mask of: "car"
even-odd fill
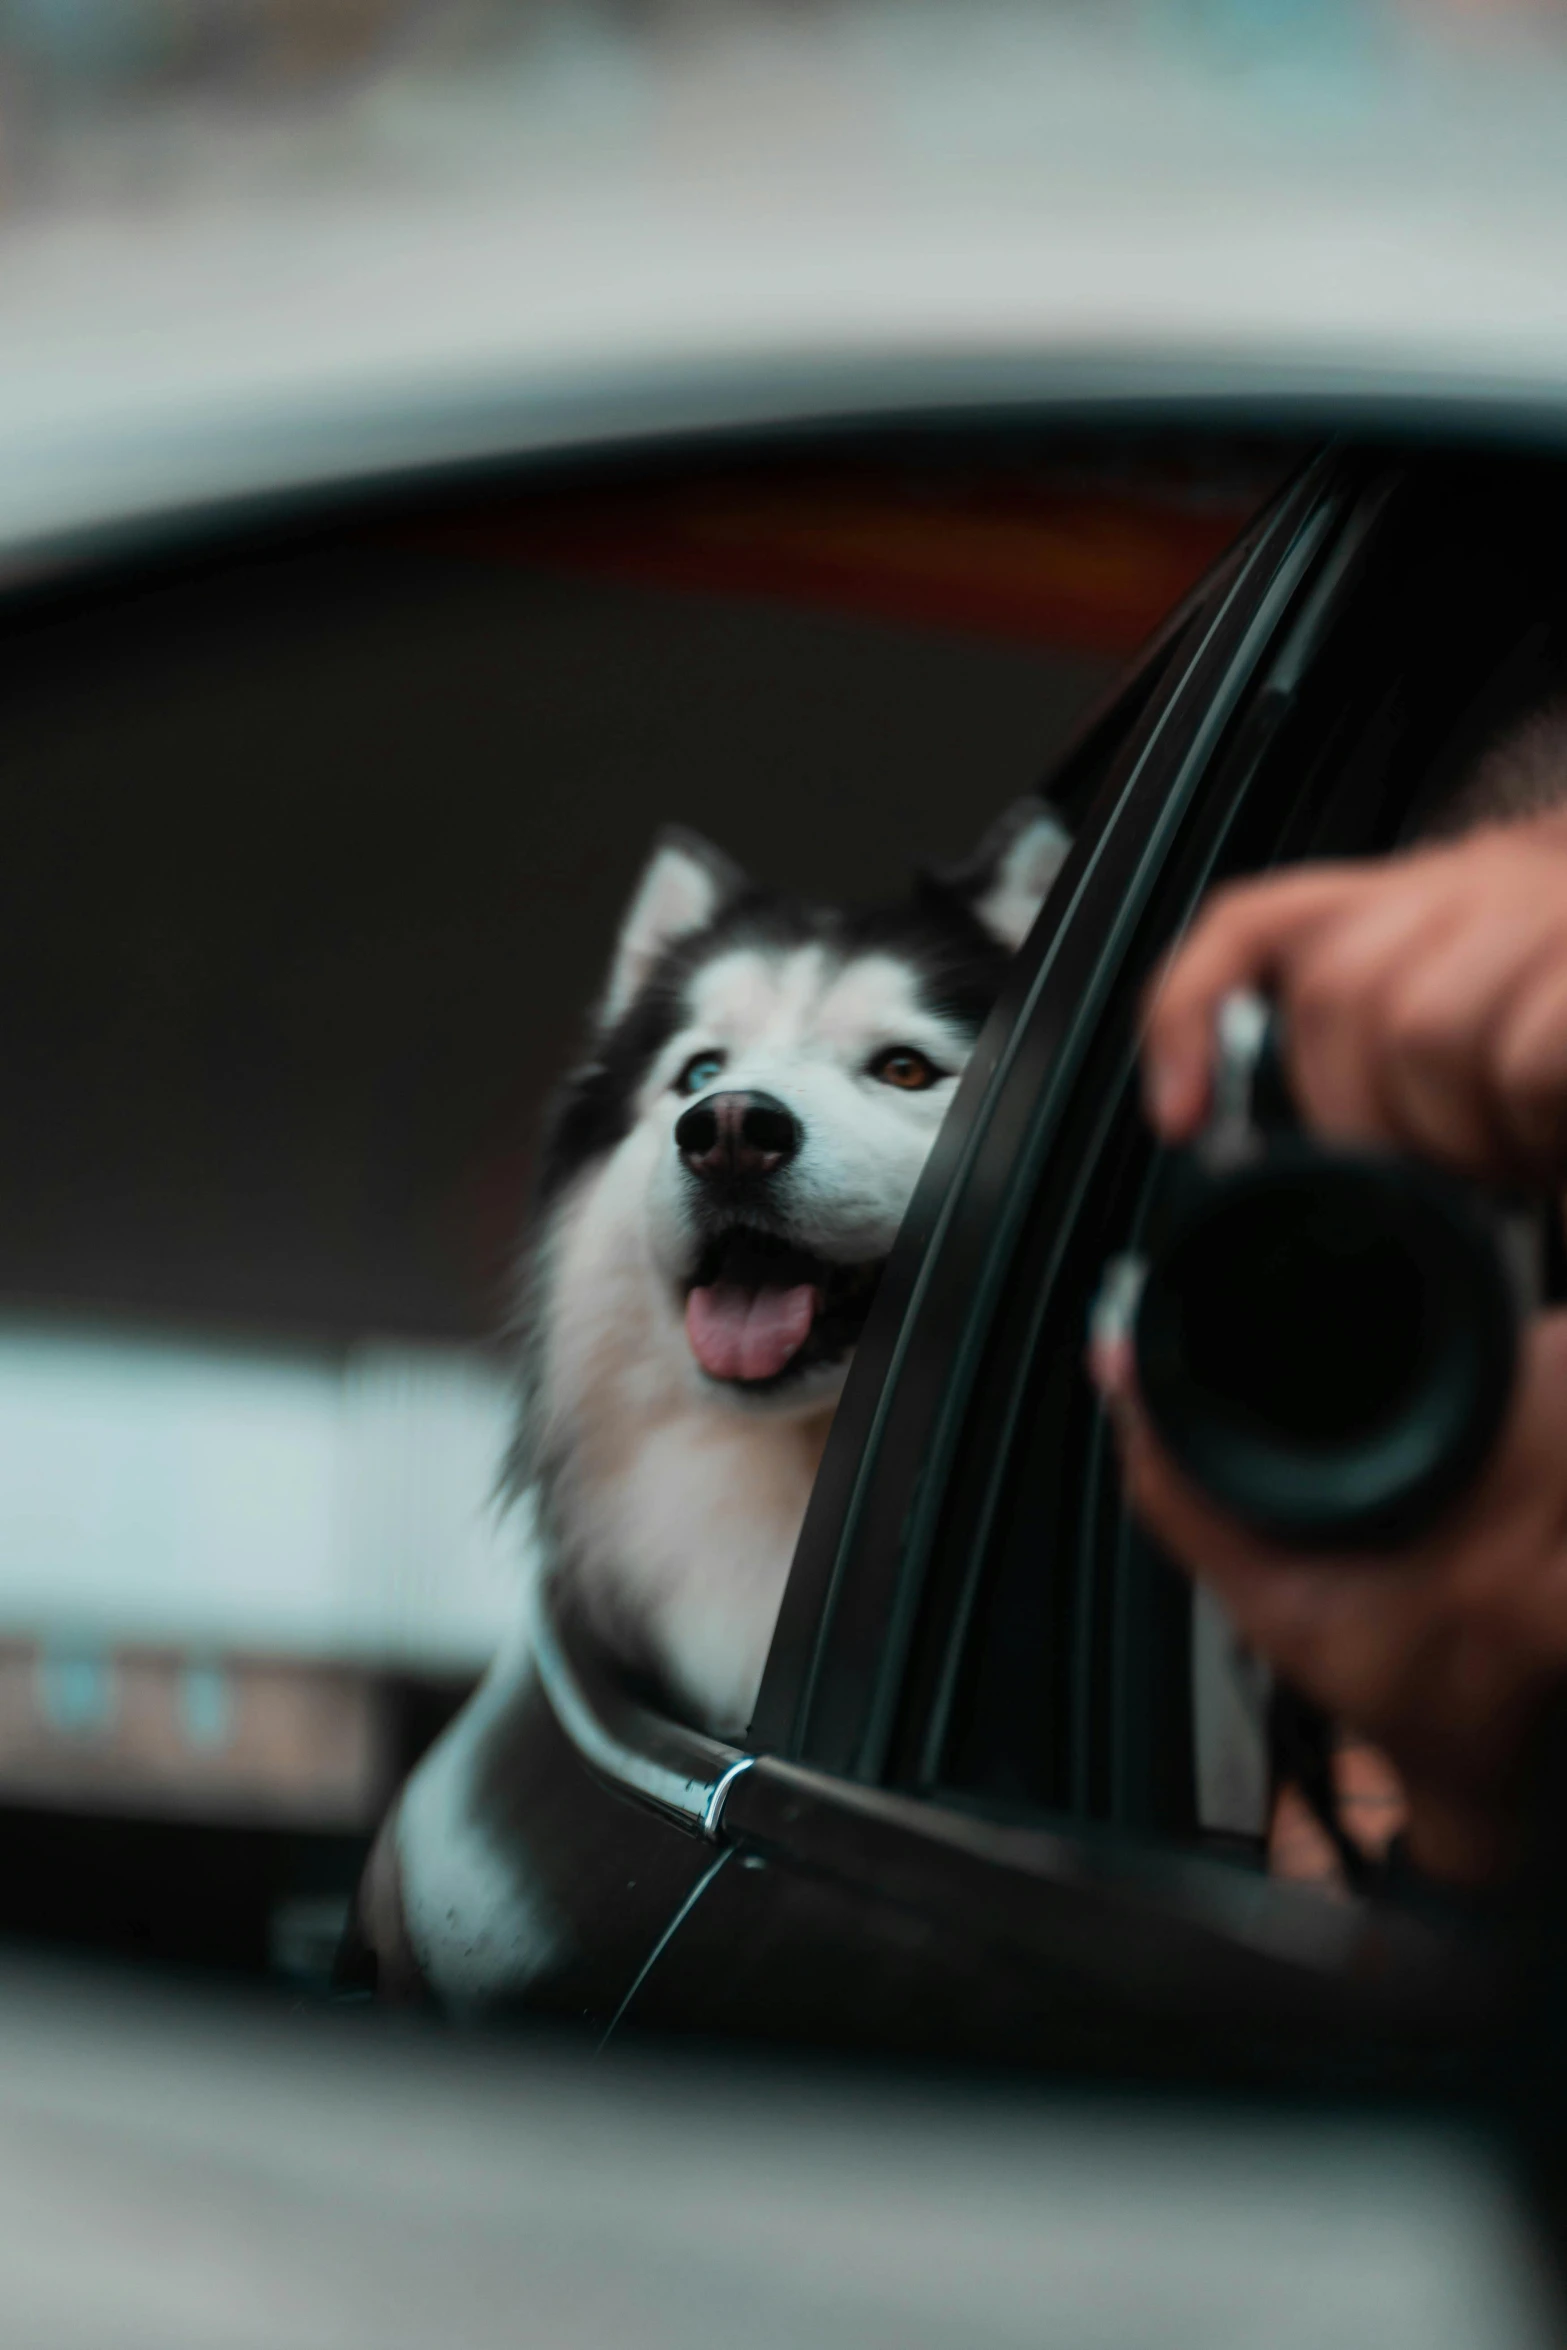
[[[1509,721],[1559,691],[1553,569],[1561,482],[1554,458],[1502,450],[1396,449],[1344,437],[1309,458],[1165,626],[1042,785],[1071,821],[1076,846],[1017,963],[918,1192],[859,1349],[811,1502],[747,1741],[722,1746],[641,1705],[543,1595],[535,1644],[560,1741],[581,1777],[570,1830],[583,1852],[584,1907],[570,1920],[583,1963],[552,1994],[606,2027],[797,2035],[964,2058],[1243,2073],[1346,2054],[1447,2065],[1487,2013],[1485,1968],[1461,1926],[1399,1901],[1333,1900],[1265,1873],[1269,1754],[1261,1707],[1238,1687],[1221,1628],[1125,1516],[1107,1428],[1084,1372],[1084,1335],[1103,1267],[1138,1241],[1169,1179],[1141,1118],[1134,1064],[1138,1005],[1152,966],[1214,881],[1296,856],[1373,854],[1407,839]],[[649,1933],[647,1887],[665,1913]]]
[[[1491,2138],[1474,2126],[1497,2017],[1486,1937],[1419,1905],[1326,1899],[1262,1867],[1266,1752],[1221,1638],[1128,1524],[1081,1368],[1087,1305],[1105,1258],[1147,1215],[1159,1170],[1135,1110],[1132,1038],[1147,961],[1217,872],[1398,837],[1460,712],[1476,737],[1550,673],[1552,455],[1341,441],[1224,465],[1255,510],[1063,753],[1049,780],[1074,820],[1074,856],[1025,951],[911,1216],[843,1405],[779,1625],[757,1718],[743,1749],[701,1738],[619,1681],[548,1613],[535,1626],[586,1894],[558,2000],[576,2038],[430,2036],[322,1996],[258,2013],[190,1979],[189,1961],[308,1977],[309,1906],[339,1899],[364,1850],[364,1811],[321,1816],[315,1750],[296,1734],[250,1749],[238,1801],[219,1700],[134,1748],[130,1675],[147,1637],[115,1611],[138,1581],[79,1583],[109,1680],[84,1688],[60,1633],[36,1659],[57,1716],[9,1786],[1,2136],[41,2210],[68,2193],[96,2261],[50,2261],[43,2228],[0,2232],[0,2254],[38,2340],[71,2325],[168,2331],[202,2274],[228,2278],[240,2253],[350,2339],[447,2323],[477,2343],[542,2277],[564,2326],[629,2296],[650,2340],[732,2328],[734,2295],[826,2338],[915,2296],[932,2340],[1003,2342],[1033,2321],[1115,2312],[1129,2339],[1191,2331],[1285,2279],[1307,2334],[1323,2311],[1417,2326],[1423,2340],[1478,2308],[1501,2340],[1546,2338],[1549,2290]],[[449,1274],[440,1320],[393,1312],[421,1199],[338,1227],[360,1252],[262,1255],[279,1191],[309,1234],[302,1150],[322,1095],[278,1084],[277,1190],[229,1193],[213,1227],[168,1239],[201,1196],[167,1123],[104,1117],[126,1088],[91,1093],[117,1177],[155,1155],[165,1190],[123,1182],[120,1281],[144,1283],[106,1353],[79,1203],[12,1163],[12,1297],[32,1272],[29,1331],[78,1414],[92,1335],[97,1489],[168,1349],[202,1397],[178,1459],[210,1474],[211,1391],[229,1401],[221,1465],[253,1443],[258,1370],[315,1367],[309,1412],[285,1420],[291,1446],[337,1411],[368,1327],[400,1363],[402,1484],[384,1440],[358,1457],[412,1545],[456,1521],[418,1507],[421,1480],[467,1462],[494,1393],[478,1379],[479,1311]],[[356,621],[393,548],[505,510],[533,552],[563,491],[517,472],[221,528],[50,582],[13,605],[45,776],[119,679],[110,782],[147,778],[133,831],[66,862],[96,918],[178,843],[150,786],[214,655],[297,676]],[[387,1707],[406,1696],[415,1639],[386,1642],[387,1596],[363,1547],[357,1613],[338,1615],[336,1670]],[[208,1594],[193,1653],[173,1616],[160,1627],[178,1704],[181,1674],[254,1670],[255,1573]],[[564,490],[662,514],[715,479],[710,442],[652,468],[582,474]],[[278,880],[247,861],[215,906],[221,942],[257,930],[268,973],[298,949],[276,923]],[[136,1069],[149,1024],[124,1043],[104,1014],[144,983],[121,956],[66,1003],[34,988],[32,1034],[76,1009]],[[177,1960],[168,1984],[47,1964],[38,1932]],[[726,514],[747,485],[819,479],[820,451],[723,452]],[[1199,2107],[1063,2101],[1060,2083],[1175,2083],[1203,2092]],[[191,873],[222,872],[226,821],[186,844],[174,907],[207,908]],[[1185,436],[1139,437],[1149,529]],[[196,2304],[202,2339],[255,2339],[225,2286]],[[840,2181],[859,2252],[826,2251],[823,2181]],[[1117,2280],[1082,2267],[1088,2211],[1108,2210]],[[194,727],[169,803],[183,823],[212,727]],[[32,837],[74,805],[58,787],[12,816]],[[424,1659],[424,1736],[460,1688]],[[516,574],[491,551],[480,579],[509,621]],[[955,444],[927,445],[913,473],[927,507]],[[450,1437],[454,1365],[469,1364],[472,1407]],[[351,594],[300,598],[301,581],[347,569]],[[1305,2090],[1328,2111],[1256,2105],[1256,2091]],[[1125,484],[1130,452],[1111,434],[1091,446]],[[570,594],[531,565],[526,609]]]
[[[1515,715],[1561,692],[1567,368],[1557,296],[1561,56],[1496,50],[1483,87],[1438,46],[1392,82],[1343,27],[1315,42],[1286,105],[1247,45],[1175,70],[1158,42],[995,10],[732,28],[713,48],[581,29],[505,80],[373,86],[334,146],[315,119],[236,123],[222,158],[175,113],[100,149],[67,118],[0,250],[0,316],[14,360],[0,395],[0,926],[10,1144],[0,1166],[0,1928],[312,1987],[309,2032],[364,2031],[365,1969],[331,1995],[326,1972],[377,1818],[520,1609],[507,1522],[485,1513],[512,1406],[501,1332],[537,1104],[566,1057],[647,835],[675,814],[792,884],[854,893],[963,846],[1015,790],[1043,786],[1075,837],[931,1158],[838,1409],[747,1737],[719,1743],[655,1704],[544,1603],[534,1627],[582,1890],[552,2008],[634,2066],[641,2038],[772,2043],[1017,2075],[1477,2096],[1520,2012],[1504,1934],[1420,1886],[1330,1896],[1269,1874],[1267,1697],[1225,1630],[1128,1521],[1081,1358],[1101,1271],[1144,1231],[1165,1179],[1135,1101],[1136,1006],[1149,971],[1215,880],[1297,857],[1395,846]],[[358,2042],[450,2116],[441,2067],[391,2036]],[[1548,1983],[1522,2015],[1537,2113],[1550,2105]],[[1452,233],[1466,189],[1487,225]]]

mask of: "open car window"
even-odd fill
[[[1276,1792],[1268,1732],[1270,1685],[1208,1601],[1198,1603],[1125,1514],[1107,1430],[1082,1370],[1088,1311],[1105,1262],[1138,1241],[1159,1203],[1165,1172],[1140,1120],[1134,1064],[1136,1002],[1142,975],[1212,881],[1303,857],[1371,853],[1470,821],[1480,800],[1493,814],[1531,803],[1562,744],[1563,604],[1547,548],[1563,478],[1548,461],[1395,459],[1347,465],[1341,511],[1215,756],[1170,858],[1141,949],[1107,1010],[1094,1058],[1022,1220],[925,1573],[923,1603],[886,1768],[893,1781],[1006,1816],[1069,1817],[1264,1863]]]
[[[0,935],[10,1147],[0,1164],[0,1858],[0,1922],[240,1965],[320,1974],[374,1826],[401,1774],[471,1688],[517,1613],[516,1532],[493,1498],[516,1412],[507,1329],[542,1102],[577,1048],[621,906],[656,827],[681,820],[772,882],[850,900],[895,886],[911,864],[961,856],[991,814],[1049,770],[1141,646],[1224,553],[1291,458],[1271,444],[1006,432],[517,478],[287,526],[221,529],[18,587],[0,614]]]

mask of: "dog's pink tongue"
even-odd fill
[[[757,1381],[777,1375],[809,1336],[819,1294],[812,1284],[752,1291],[735,1284],[722,1282],[691,1290],[686,1304],[687,1339],[699,1364],[712,1377],[728,1380]]]

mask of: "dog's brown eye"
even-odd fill
[[[883,1052],[869,1066],[868,1074],[882,1082],[906,1090],[924,1090],[934,1085],[942,1074],[925,1055],[913,1048],[895,1047]]]
[[[715,1082],[724,1069],[724,1054],[709,1050],[694,1055],[683,1067],[675,1083],[675,1091],[684,1094],[695,1094]]]

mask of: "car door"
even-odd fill
[[[1216,1631],[1121,1511],[1106,1433],[1080,1368],[1087,1309],[1104,1259],[1136,1234],[1161,1177],[1135,1106],[1135,1006],[1150,964],[1215,877],[1306,853],[1372,851],[1394,843],[1507,711],[1556,676],[1562,637],[1538,506],[1561,491],[1549,464],[1337,450],[1324,456],[1278,503],[1238,562],[1184,617],[1140,706],[1098,733],[1061,782],[1091,791],[1074,856],[1020,961],[927,1175],[845,1399],[804,1532],[746,1754],[713,1757],[701,1811],[714,1856],[627,2001],[631,2022],[786,2032],[1053,2061],[1249,2069],[1352,2042],[1402,2060],[1479,2019],[1488,1975],[1480,1953],[1412,1911],[1277,1884],[1262,1872],[1266,1754],[1251,1757],[1252,1798],[1215,1795]]]

